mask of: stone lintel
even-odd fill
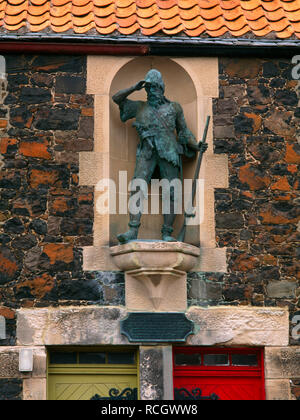
[[[202,308],[194,306],[189,308],[187,312],[187,317],[195,322],[195,334],[188,337],[187,344],[205,346],[226,345],[231,346],[235,345],[246,346],[288,346],[289,340],[289,313],[288,308],[246,307],[229,307],[231,306]]]
[[[86,307],[69,307],[49,308],[21,309],[17,311],[17,341],[18,345],[84,345],[127,344],[127,341],[120,333],[119,321],[127,316],[124,308],[120,307],[110,307],[88,306]]]
[[[121,345],[128,344],[128,340],[120,333],[120,321],[126,318],[127,312],[124,307],[109,307],[90,306],[84,307],[34,308],[26,308],[17,310],[17,344],[28,346],[61,345]],[[287,347],[289,342],[289,313],[287,308],[245,307],[232,307],[231,306],[203,308],[193,306],[186,311],[187,318],[195,322],[195,334],[188,337],[186,345],[212,346],[217,345],[264,346]]]

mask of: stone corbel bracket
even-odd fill
[[[191,270],[196,263],[200,253],[200,249],[191,245],[179,242],[157,242],[136,241],[123,245],[116,246],[110,248],[111,255],[117,267],[125,272],[125,290],[126,308],[129,310],[144,311],[185,311],[187,307],[186,273]]]

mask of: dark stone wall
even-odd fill
[[[206,305],[217,304],[269,306],[288,306],[291,312],[291,319],[300,307],[300,278],[299,247],[300,231],[299,180],[300,147],[297,139],[300,115],[298,82],[291,79],[292,64],[290,60],[237,59],[221,58],[219,62],[220,82],[220,98],[214,100],[214,152],[227,154],[229,159],[229,188],[215,190],[216,238],[218,247],[227,247],[228,273],[190,273],[189,278],[189,303],[194,304]]]
[[[0,340],[0,345],[10,345],[15,343],[15,309],[19,307],[35,307],[64,304],[83,305],[93,303],[106,304],[124,304],[124,279],[121,273],[82,272],[82,247],[93,244],[94,193],[93,188],[79,186],[78,180],[79,166],[79,151],[93,151],[94,109],[92,95],[86,94],[86,56],[40,56],[6,55],[7,81],[0,85],[0,238],[0,314],[6,318],[7,340]]]
[[[124,305],[124,276],[116,272],[82,272],[82,247],[93,244],[94,188],[78,186],[79,151],[93,151],[93,96],[86,94],[86,56],[39,56],[7,55],[7,82],[1,82],[0,128],[0,315],[5,316],[7,324],[7,337],[0,345],[12,345],[15,341],[15,310],[20,307],[38,307],[52,305],[86,305],[94,303],[105,305]],[[299,293],[299,173],[300,151],[297,139],[300,116],[298,82],[291,79],[292,63],[288,60],[239,59],[220,58],[220,97],[214,100],[214,151],[229,155],[229,188],[215,190],[216,231],[217,247],[227,247],[228,273],[190,273],[188,277],[188,298],[191,305],[226,305],[289,306],[292,316],[300,310]]]
[[[9,400],[22,400],[23,380],[21,379],[0,379],[0,401]]]

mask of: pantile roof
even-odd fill
[[[185,35],[192,38],[199,37],[235,37],[252,36],[262,38],[272,37],[277,39],[300,38],[300,0],[0,0],[0,33],[20,33],[87,34],[92,33],[104,36],[113,34],[125,36],[136,34],[148,37],[157,35],[170,36]]]

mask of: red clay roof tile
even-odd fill
[[[21,29],[22,27],[27,25],[27,22],[24,20],[23,19],[20,23],[16,24],[12,24],[12,25],[5,21],[5,28],[11,31],[15,31]]]
[[[221,6],[223,10],[232,10],[238,7],[240,7],[240,0],[220,0],[220,6]]]
[[[45,5],[39,6],[33,5],[29,5],[28,10],[28,12],[30,15],[39,16],[43,14],[48,11],[50,11],[50,4],[48,3],[43,4]]]
[[[268,23],[267,19],[264,17],[262,17],[258,19],[253,21],[252,20],[248,20],[248,24],[250,28],[254,31],[262,30],[268,26],[269,26]]]
[[[118,7],[116,10],[116,17],[121,18],[125,18],[132,15],[136,13],[136,7],[135,3],[132,3],[131,5],[125,8],[121,7]]]
[[[58,26],[51,24],[51,28],[54,32],[58,33],[62,32],[62,33],[73,28],[73,25],[71,21],[67,22],[65,25],[59,26]]]
[[[282,6],[285,11],[298,11],[300,7],[299,2],[298,0],[293,0],[289,2],[282,2]]]
[[[162,30],[162,25],[160,21],[158,24],[153,27],[149,28],[142,28],[142,31],[141,29],[142,34],[146,36],[150,36],[156,33],[161,30]]]
[[[156,0],[156,5],[157,3],[158,8],[162,10],[167,9],[167,10],[177,5],[177,1],[175,0]],[[183,0],[186,1],[190,1],[188,0]]]
[[[111,4],[109,5],[104,7],[100,7],[94,6],[94,12],[95,16],[101,17],[105,17],[110,15],[115,12],[115,8],[113,4]]]
[[[100,28],[106,28],[111,27],[114,23],[115,25],[116,19],[115,15],[111,14],[110,16],[104,17],[103,18],[95,16],[94,19],[97,27]]]
[[[220,1],[218,0],[200,0],[196,1],[193,1],[193,4],[197,4],[198,3],[201,9],[211,8],[216,6],[216,5],[220,4]],[[187,0],[180,0],[180,2],[184,2]],[[179,6],[182,7],[184,6]]]
[[[94,5],[98,7],[105,7],[111,4],[114,4],[114,1],[112,0],[93,0]]]
[[[237,31],[230,31],[230,32],[233,36],[238,37],[245,35],[246,33],[250,31],[250,29],[248,25],[245,26],[239,30]]]
[[[136,0],[135,2],[138,8],[146,8],[150,7],[154,4],[156,4],[156,0]]]
[[[32,24],[29,26],[31,31],[34,32],[39,32],[43,30],[48,27],[48,23],[46,20],[44,23],[37,25],[32,25]]]
[[[162,22],[157,14],[154,14],[150,19],[148,18],[144,18],[138,17],[137,21],[142,28],[146,28],[147,29],[152,28],[157,25],[160,24],[162,29]]]
[[[74,25],[73,28],[74,28],[74,32],[79,34],[84,33],[85,33],[90,30],[94,28],[95,27],[95,23],[96,22],[92,21],[91,22],[83,26],[79,25],[79,26]]]
[[[222,36],[227,32],[227,28],[224,26],[220,28],[220,29],[212,31],[207,31],[208,34],[213,37],[218,37]]]
[[[118,31],[124,35],[128,35],[132,34],[137,31],[139,27],[138,23],[135,23],[135,24],[129,27],[119,27]]]
[[[68,3],[60,7],[51,7],[50,11],[50,15],[55,17],[59,17],[64,16],[68,13],[71,13],[72,11],[72,3]]]
[[[98,27],[96,22],[96,28],[99,33],[103,35],[111,34],[112,33],[117,29],[117,25],[115,23],[107,27]]]
[[[296,22],[300,21],[300,15],[299,11],[285,11],[285,15],[290,22]]]
[[[282,39],[284,39],[288,38],[292,35],[294,31],[292,29],[290,25],[289,27],[284,30],[285,31],[278,32],[278,37]]]
[[[9,3],[13,5],[18,5],[24,3],[24,0],[10,0]]]
[[[203,24],[203,19],[201,17],[197,16],[195,19],[191,20],[185,20],[183,21],[183,25],[185,29],[192,30],[196,29]]]
[[[292,22],[291,25],[294,31],[296,32],[300,32],[300,22]]]
[[[39,25],[43,24],[48,21],[50,16],[49,12],[46,12],[40,16],[36,16],[32,15],[29,14],[27,18],[28,22],[33,25]]]
[[[17,5],[15,5],[7,4],[6,9],[6,14],[10,16],[16,16],[21,14],[22,12],[27,11],[28,2],[27,1],[21,4]]]
[[[35,5],[40,6],[46,3],[46,2],[50,2],[47,0],[31,0],[31,3]]]
[[[136,15],[132,15],[126,18],[118,18],[116,17],[117,24],[121,27],[119,28],[128,28],[132,26],[136,23],[137,19]]]
[[[200,9],[198,5],[197,5],[189,9],[179,9],[179,12],[182,19],[186,20],[193,19],[199,16],[200,16]]]
[[[244,9],[243,14],[247,20],[254,21],[259,19],[263,17],[265,17],[265,13],[266,13],[264,9],[261,6],[253,10],[245,10]]]
[[[233,20],[237,19],[241,16],[243,15],[243,11],[242,11],[241,7],[236,7],[235,9],[231,10],[229,10],[223,9],[223,16],[225,19],[226,20]]]
[[[154,4],[148,8],[137,8],[137,15],[142,18],[147,19],[148,17],[152,17],[154,14],[158,13],[158,9],[156,5]]]
[[[83,6],[77,6],[73,5],[71,10],[73,15],[80,16],[87,14],[94,11],[94,6],[92,2],[90,2]]]
[[[261,4],[266,11],[275,11],[281,8],[282,7],[281,2],[280,0],[274,0],[271,2],[265,0],[261,0]]]
[[[72,6],[72,1],[70,0],[52,0],[51,6],[51,10],[54,7],[60,7],[71,3]],[[32,0],[31,3],[33,2]]]
[[[226,27],[231,31],[239,31],[247,25],[247,21],[244,16],[239,16],[241,17],[233,21],[227,21],[226,23]]]
[[[242,9],[247,10],[252,10],[262,5],[261,0],[240,0],[241,5]]]
[[[203,23],[202,25],[195,29],[191,30],[185,30],[185,32],[188,36],[193,37],[200,36],[204,31],[205,33],[205,27]]]
[[[134,4],[134,0],[114,0],[114,2],[117,8],[118,7],[126,8],[129,7],[133,2]]]
[[[180,25],[174,28],[169,29],[165,28],[162,30],[166,33],[164,34],[171,35],[176,35],[181,32],[182,32],[184,28],[182,27],[184,26]]]
[[[86,6],[87,4],[91,2],[91,0],[72,0],[72,4],[75,6],[80,7]]]
[[[145,36],[156,35],[161,31],[170,36],[184,34],[190,37],[206,36],[221,37],[227,33],[235,37],[240,37],[250,32],[259,37],[264,37],[272,32],[277,38],[282,39],[294,36],[300,38],[300,0],[0,0],[0,34],[6,31],[17,31],[24,26],[31,32],[38,32],[49,29],[56,33],[62,33],[69,30],[81,35],[95,28],[99,34],[105,35],[117,32],[123,35],[130,35],[139,31]]]

